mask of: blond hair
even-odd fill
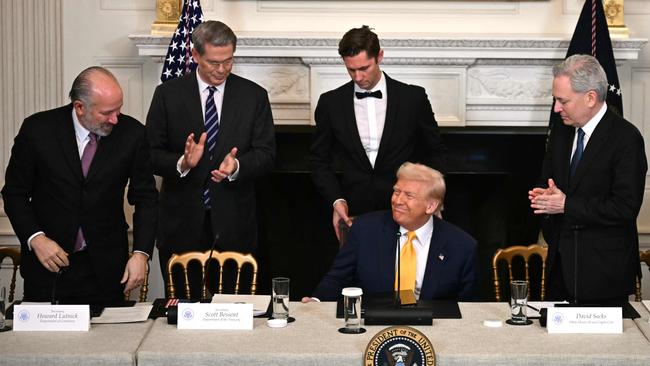
[[[396,175],[397,179],[401,179],[421,181],[427,184],[427,197],[440,200],[441,206],[445,196],[446,188],[444,177],[439,171],[422,164],[417,163],[405,162],[398,168]]]

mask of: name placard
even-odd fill
[[[14,310],[14,318],[13,325],[14,331],[88,331],[90,328],[90,316],[89,305],[15,305]]]
[[[253,330],[253,304],[219,303],[179,303],[178,308],[178,320],[177,325],[178,329],[224,329]]]
[[[547,325],[548,333],[572,333],[595,334],[610,334],[623,332],[622,315],[622,308],[618,307],[553,307],[548,309],[548,314]]]

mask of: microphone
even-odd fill
[[[202,303],[210,303],[211,301],[210,291],[208,289],[206,285],[209,269],[210,264],[212,257],[213,252],[220,235],[221,234],[217,233],[211,246],[208,258],[206,262],[205,268],[203,274],[201,290],[200,301]]]
[[[578,243],[579,231],[583,229],[585,226],[577,225],[572,225],[571,229],[573,230],[574,234],[574,295],[573,304],[578,306],[578,292],[577,294],[578,288]]]
[[[61,275],[67,271],[67,267],[60,267],[55,276],[52,287],[51,304],[52,305],[59,305],[60,301],[60,299],[58,299],[57,288],[57,284]]]
[[[396,239],[397,259],[397,289],[395,293],[395,299],[394,299],[396,308],[401,306],[401,299],[400,295],[401,287],[401,257],[400,242],[401,232],[398,230],[396,234],[397,235]]]

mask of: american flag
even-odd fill
[[[199,0],[184,0],[178,25],[169,45],[161,76],[161,81],[163,82],[180,77],[190,72],[195,69],[197,65],[192,58],[191,51],[193,44],[191,40],[191,34],[198,25],[202,23],[204,19]]]

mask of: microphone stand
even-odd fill
[[[579,231],[583,228],[579,225],[573,225],[572,227],[574,234],[574,295],[573,304],[577,306],[578,304],[578,292],[577,294],[578,288],[578,252],[579,254],[578,248],[579,244],[578,243]]]
[[[55,278],[53,282],[51,300],[51,305],[59,305],[60,301],[57,296],[57,284],[61,275],[67,270],[64,268],[59,268],[55,276]]]
[[[207,296],[210,292],[207,287],[207,278],[209,271],[210,262],[212,261],[212,255],[214,251],[215,247],[220,235],[217,233],[211,246],[208,259],[207,259],[203,275],[202,282],[200,301],[202,303],[211,303],[211,296]]]
[[[400,241],[401,233],[399,230],[397,233],[396,245],[397,251],[397,289],[395,293],[394,300],[394,304],[397,308],[401,307],[401,298],[400,294],[401,288],[401,258]]]

